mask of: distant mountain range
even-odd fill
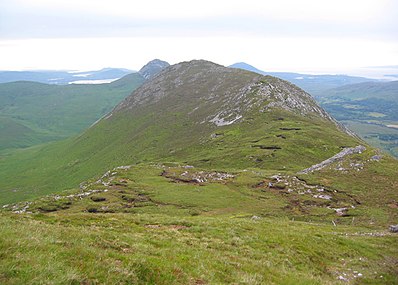
[[[262,71],[251,65],[243,62],[239,62],[231,65],[229,67],[242,69],[254,72],[265,75],[269,75],[281,78],[290,82],[291,82],[300,87],[314,96],[322,96],[323,92],[329,89],[351,84],[366,82],[375,82],[379,81],[379,80],[362,77],[358,77],[345,75],[317,75],[296,73],[286,72],[274,72]]]
[[[54,71],[50,70],[46,71],[0,71],[0,83],[4,83],[18,81],[31,81],[49,84],[57,84],[62,85],[76,83],[92,84],[97,83],[108,83],[112,81],[116,80],[128,74],[133,72],[132,70],[116,68],[105,68],[100,70],[94,71],[86,71],[82,72],[70,71]]]
[[[90,71],[60,71],[52,70],[16,71],[0,71],[0,83],[19,81],[31,81],[49,84],[55,84],[62,85],[75,83],[76,84],[86,84],[109,83],[126,75],[135,72],[131,70],[119,68],[103,68],[105,69]],[[329,89],[338,87],[349,84],[353,84],[365,82],[374,82],[379,81],[374,79],[344,75],[318,75],[284,72],[274,72],[262,71],[251,65],[243,62],[239,62],[231,65],[229,67],[242,69],[258,73],[264,75],[269,75],[281,78],[291,82],[302,88],[314,96],[321,96],[323,91]],[[168,66],[167,62],[157,59],[152,61],[150,67],[159,70]],[[144,78],[148,79],[146,73],[145,65],[139,72]]]

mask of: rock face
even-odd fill
[[[159,60],[160,59],[155,59],[149,62],[139,70],[139,74],[141,74],[144,78],[148,80],[152,78],[165,68],[166,68],[171,65],[165,61]]]

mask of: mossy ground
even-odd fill
[[[33,200],[23,214],[11,214],[16,210],[24,208],[26,204],[22,202],[13,209],[10,204],[0,215],[1,230],[0,237],[0,281],[5,284],[255,284],[392,284],[398,283],[397,259],[398,253],[398,236],[387,231],[388,222],[394,217],[394,209],[381,205],[379,201],[363,200],[358,192],[354,196],[362,201],[349,216],[339,217],[327,206],[353,202],[342,193],[334,194],[333,202],[288,192],[286,188],[268,187],[266,182],[275,180],[270,172],[252,169],[241,171],[214,171],[173,163],[158,164],[143,164],[124,169],[114,169],[101,178],[87,181],[81,190],[71,190]],[[376,171],[380,164],[389,164],[388,157],[385,161],[369,162],[362,171]],[[304,175],[308,181],[315,180],[316,174]],[[347,185],[332,185],[341,192]],[[355,168],[343,175],[358,173]],[[330,168],[322,171],[317,175],[334,170]],[[365,153],[361,156],[368,156],[372,153]],[[298,207],[289,207],[293,203]]]
[[[289,221],[285,219],[267,219],[253,220],[247,217],[221,216],[217,217],[153,215],[147,214],[100,214],[81,213],[77,214],[53,214],[26,216],[1,215],[0,223],[2,229],[0,237],[1,258],[0,263],[0,280],[2,284],[341,284],[397,284],[397,237],[390,235],[376,237],[369,235],[375,232],[369,229],[345,226],[334,227],[330,225]],[[339,276],[346,278],[346,282],[339,281]]]

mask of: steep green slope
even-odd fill
[[[0,116],[18,127],[12,131],[7,127],[0,128],[0,151],[8,148],[25,147],[44,142],[61,139],[79,133],[112,109],[115,105],[127,96],[136,88],[143,83],[144,79],[140,74],[136,73],[109,84],[85,85],[50,85],[33,82],[16,82],[0,84]]]

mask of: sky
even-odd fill
[[[207,0],[195,1],[169,0],[165,1],[157,0],[136,1],[130,0],[0,0],[0,70],[56,69],[91,70],[107,67],[117,67],[137,70],[151,59],[158,58],[173,63],[195,59],[204,59],[225,65],[241,62],[245,62],[265,71],[281,71],[365,75],[359,73],[398,74],[398,0],[251,0],[241,1]]]

